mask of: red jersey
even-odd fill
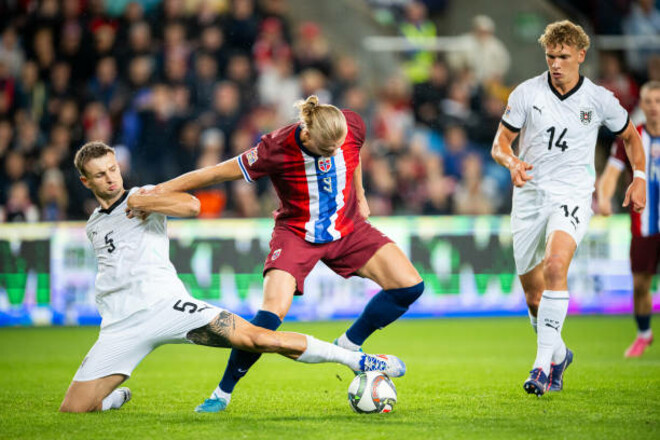
[[[365,139],[365,124],[359,115],[349,110],[342,110],[348,126],[348,133],[344,143],[332,157],[325,157],[314,154],[305,148],[300,139],[301,123],[292,124],[263,136],[257,146],[238,156],[238,163],[245,179],[250,182],[265,176],[269,176],[279,197],[280,206],[274,213],[276,225],[284,225],[310,243],[325,243],[337,240],[352,232],[358,222],[364,221],[359,214],[355,189],[353,182],[354,172],[359,164],[359,153]]]
[[[645,208],[641,213],[635,212],[630,206],[631,222],[631,231],[633,236],[640,237],[655,235],[660,233],[660,137],[653,137],[648,133],[643,125],[639,125],[637,129],[641,136],[646,160],[647,203]],[[620,170],[627,168],[632,171],[632,167],[629,162],[625,150],[625,146],[619,138],[613,146],[608,163],[616,167]]]

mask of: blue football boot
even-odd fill
[[[547,375],[543,372],[542,368],[536,368],[530,371],[530,377],[525,381],[523,386],[525,390],[528,394],[534,394],[538,396],[542,396],[548,388],[549,381]]]
[[[550,385],[549,386],[548,391],[561,391],[563,388],[563,376],[566,370],[573,360],[573,352],[567,348],[566,351],[566,356],[563,362],[556,364],[552,364],[550,370],[549,381]]]
[[[212,397],[214,398],[209,398],[195,408],[195,412],[200,413],[215,413],[220,412],[226,409],[228,404],[226,400],[222,398],[218,398]]]

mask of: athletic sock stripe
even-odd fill
[[[569,297],[552,297],[544,295],[542,295],[542,299],[543,298],[551,300],[569,300]]]

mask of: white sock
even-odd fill
[[[652,331],[650,328],[647,330],[642,332],[638,331],[637,335],[639,338],[648,339],[652,337]]]
[[[566,357],[567,352],[566,350],[566,346],[560,334],[559,340],[554,349],[551,360],[552,364],[558,364],[564,361]]]
[[[346,333],[343,333],[337,340],[337,345],[351,351],[359,351],[361,346],[354,343],[347,337]]]
[[[220,389],[219,385],[213,392],[210,397],[212,399],[223,399],[229,404],[231,397],[231,393],[227,393]]]
[[[532,314],[530,310],[528,308],[528,313],[530,321],[531,324],[535,333],[538,333],[537,328],[537,317],[533,315]]]
[[[112,409],[119,409],[125,402],[125,396],[123,392],[118,390],[113,390],[107,397],[103,399],[102,404],[102,411],[106,411]]]
[[[554,291],[544,290],[538,309],[537,346],[537,356],[533,368],[542,368],[545,373],[549,373],[550,365],[554,351],[560,348],[561,331],[568,309],[569,296],[567,291]]]
[[[360,360],[363,354],[359,352],[354,352],[333,344],[319,340],[306,334],[307,342],[307,348],[296,361],[306,363],[315,363],[334,362],[343,364],[354,370],[359,370],[359,366]]]

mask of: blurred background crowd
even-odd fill
[[[490,146],[514,82],[506,76],[512,64],[512,51],[497,38],[494,21],[486,15],[474,16],[471,28],[455,40],[463,49],[448,51],[412,50],[399,53],[401,72],[367,85],[356,54],[337,52],[320,22],[291,19],[287,0],[20,0],[0,2],[0,221],[50,221],[86,219],[97,203],[80,183],[72,159],[78,147],[88,140],[101,140],[115,147],[127,187],[155,183],[232,157],[254,146],[262,135],[296,119],[293,102],[314,93],[323,101],[356,111],[366,120],[368,132],[362,154],[364,181],[372,215],[496,214],[510,211],[510,174],[490,160]],[[649,78],[660,79],[660,57],[656,50],[600,51],[598,71],[593,80],[612,90],[639,123],[638,87]],[[383,27],[410,40],[443,35],[434,18],[442,15],[450,0],[360,0]],[[254,184],[236,181],[195,193],[202,202],[202,218],[269,216],[277,201],[267,178]],[[659,35],[660,13],[653,0],[594,1],[595,7],[580,11],[601,34]],[[571,10],[573,2],[556,1],[557,6]],[[603,146],[612,142],[605,132]],[[614,2],[615,9],[602,6]]]

